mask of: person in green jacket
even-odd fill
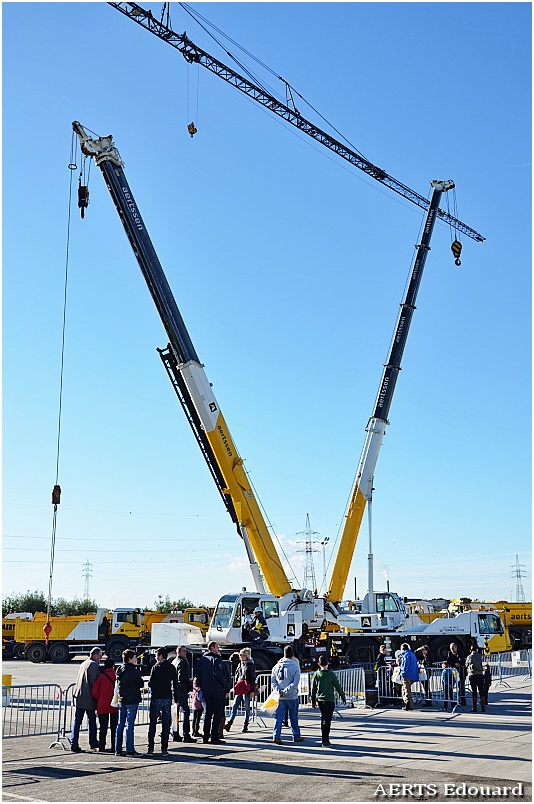
[[[319,658],[319,668],[315,673],[313,677],[311,691],[312,707],[316,709],[317,703],[321,713],[322,746],[326,747],[331,745],[329,738],[332,718],[335,706],[335,697],[334,692],[336,689],[344,704],[346,700],[345,694],[336,675],[333,671],[328,669],[328,658],[322,654]]]

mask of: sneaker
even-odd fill
[[[331,747],[331,743],[328,741],[323,741],[322,744],[323,747]]]
[[[149,748],[146,753],[145,756],[150,756],[150,757],[154,756],[154,749]]]
[[[305,738],[301,736],[300,737],[294,738],[293,741],[295,743],[300,742],[304,742]]]
[[[214,739],[216,740],[211,740],[211,743],[214,744],[226,744],[226,740],[220,739]]]
[[[198,741],[188,735],[183,738],[183,742],[186,743],[195,743]]]
[[[162,755],[165,756],[169,755],[169,751],[166,749],[162,749],[161,752]]]
[[[140,753],[134,750],[133,752],[126,752],[126,754],[124,755],[131,757],[137,757],[141,755]]]
[[[104,753],[108,752],[108,749],[103,748],[99,748],[98,751],[100,753]]]
[[[273,743],[278,745],[282,745],[282,740],[279,738],[273,738]]]
[[[123,751],[116,751],[115,754],[115,756],[118,756],[123,757],[124,755]]]
[[[176,732],[173,732],[173,736],[172,738],[174,742],[180,742],[184,739]]]
[[[84,750],[79,747],[72,747],[71,745],[70,751],[74,753],[78,753],[83,752],[83,751]]]

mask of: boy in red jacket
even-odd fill
[[[106,737],[109,723],[111,733],[111,747],[108,751],[115,751],[115,738],[118,719],[118,708],[111,706],[111,703],[114,693],[116,678],[113,660],[104,656],[104,670],[96,680],[93,685],[92,690],[92,694],[96,701],[96,710],[99,722],[99,743],[98,752],[105,752]]]

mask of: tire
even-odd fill
[[[438,637],[428,641],[430,657],[430,661],[434,663],[446,661],[449,651],[449,646],[452,641],[458,641],[451,637]]]
[[[25,643],[16,643],[13,649],[13,659],[21,660],[26,658],[25,653]]]
[[[49,656],[50,660],[54,663],[66,663],[69,659],[69,649],[67,644],[62,642],[56,642],[51,645],[49,649]]]
[[[251,655],[256,668],[256,673],[264,673],[271,672],[275,662],[272,661],[270,656],[262,653],[255,654]]]
[[[377,640],[370,637],[351,637],[347,653],[351,663],[374,662],[378,651],[379,644]]]
[[[129,646],[121,641],[111,641],[106,648],[106,655],[115,662],[122,662],[122,652]]]
[[[47,657],[47,653],[46,648],[44,644],[37,642],[35,642],[28,645],[25,650],[25,658],[34,663],[40,663],[45,662]]]

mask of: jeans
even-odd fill
[[[177,696],[177,706],[183,710],[183,737],[190,736],[190,709],[189,705],[188,694],[178,687]],[[177,711],[177,727],[176,734],[179,730],[178,726],[179,724],[179,711]]]
[[[116,752],[121,752],[122,748],[124,727],[126,723],[126,753],[134,753],[134,724],[138,708],[138,704],[132,704],[126,705],[122,704],[119,709],[119,718],[116,735]]]
[[[279,739],[281,734],[282,726],[286,714],[288,714],[291,725],[293,739],[301,737],[298,721],[298,699],[287,700],[281,697],[278,704],[275,715],[275,723],[273,731],[273,738]]]
[[[96,711],[82,708],[75,706],[75,716],[71,736],[71,749],[75,749],[79,748],[79,734],[84,715],[87,714],[89,735],[89,742],[90,748],[98,748],[96,717]]]
[[[244,694],[238,694],[235,698],[231,713],[231,720],[233,721],[237,714],[239,708],[242,702],[244,704],[245,714],[245,720],[247,724],[250,719],[250,693],[246,693]]]
[[[111,747],[114,751],[115,745],[117,724],[118,722],[118,712],[116,713],[106,713],[98,715],[99,727],[99,744],[98,746],[101,751],[105,750],[107,732],[109,723],[111,735]]]
[[[207,693],[204,693],[204,698],[206,705],[204,720],[204,728],[203,737],[205,742],[209,741],[210,737],[212,741],[219,739],[219,727],[225,703],[225,698],[224,694],[220,695]]]
[[[332,701],[318,701],[318,706],[321,713],[321,726],[322,742],[328,742],[333,714],[334,713],[335,703]]]
[[[151,699],[150,704],[149,729],[148,732],[148,750],[153,751],[158,716],[161,711],[161,748],[164,752],[168,748],[169,736],[171,725],[171,709],[172,699]]]

